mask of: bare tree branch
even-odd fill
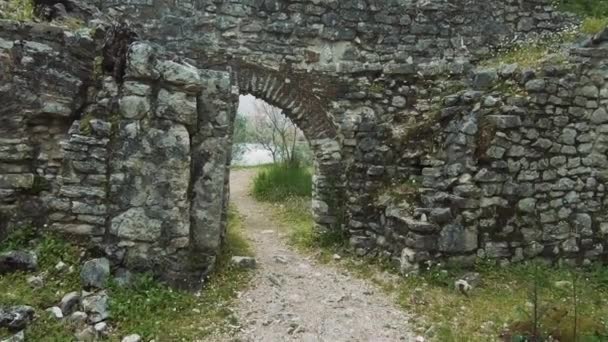
[[[256,141],[272,154],[275,163],[279,161],[290,163],[295,163],[296,158],[295,151],[298,137],[301,133],[295,124],[294,124],[283,114],[281,110],[262,101],[258,100],[255,105],[257,115],[254,121],[254,137]]]

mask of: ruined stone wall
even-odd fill
[[[87,34],[67,34],[61,29],[48,26],[23,24],[7,21],[0,21],[0,205],[0,237],[7,233],[9,221],[31,216],[44,210],[37,198],[56,190],[56,180],[59,175],[63,156],[60,141],[66,137],[75,112],[85,105],[87,88],[92,73],[95,45]]]
[[[75,33],[47,25],[1,21],[7,39],[0,40],[5,70],[1,84],[3,105],[0,147],[2,154],[0,185],[2,193],[2,231],[5,235],[9,225],[21,228],[32,221],[53,231],[69,235],[91,245],[96,252],[108,255],[116,264],[137,270],[153,270],[166,280],[181,286],[196,284],[212,269],[224,235],[228,200],[227,179],[230,156],[230,140],[236,100],[229,73],[200,70],[192,66],[163,58],[160,51],[147,44],[125,42],[124,73],[117,77],[113,67],[108,68],[100,41],[92,38],[88,29]],[[109,35],[97,33],[107,44]]]
[[[101,10],[116,16],[127,18],[145,38],[159,42],[170,50],[189,57],[198,63],[226,64],[231,58],[278,69],[279,64],[289,64],[292,68],[327,72],[348,73],[366,71],[381,71],[388,73],[412,72],[412,67],[432,59],[453,59],[459,56],[484,56],[495,46],[531,35],[555,31],[563,28],[564,16],[553,10],[549,0],[504,0],[482,1],[458,0],[417,0],[383,1],[372,0],[324,1],[248,0],[226,1],[202,0],[181,0],[177,1],[155,0],[130,1],[113,0],[101,2]],[[89,0],[92,4],[99,5],[99,1]]]
[[[505,263],[537,258],[574,264],[606,259],[608,238],[605,212],[606,200],[606,140],[605,125],[608,119],[606,107],[606,47],[575,48],[567,58],[547,62],[535,69],[509,65],[475,71],[470,79],[463,78],[464,83],[438,79],[426,82],[434,84],[428,88],[438,96],[426,95],[414,100],[423,117],[417,124],[406,123],[394,127],[392,137],[396,144],[397,162],[393,180],[378,191],[373,206],[378,210],[377,227],[366,241],[384,251],[399,262],[404,272],[417,270],[420,265],[448,261],[467,265],[479,258],[487,258]]]
[[[248,1],[164,1],[160,0],[128,1],[117,0],[100,3],[89,1],[105,12],[129,22],[141,36],[163,45],[169,51],[188,58],[193,64],[221,70],[230,69],[238,81],[241,94],[252,94],[281,108],[304,132],[313,146],[326,146],[315,153],[327,162],[317,164],[325,170],[316,171],[314,209],[317,224],[326,228],[339,227],[354,217],[352,227],[365,230],[378,219],[370,204],[369,196],[385,181],[386,173],[375,166],[393,163],[390,156],[392,149],[386,142],[390,134],[384,129],[392,124],[395,112],[401,109],[406,98],[397,98],[394,106],[383,99],[371,79],[404,80],[447,74],[457,77],[466,73],[470,59],[475,60],[488,55],[494,48],[530,37],[546,35],[564,29],[573,19],[554,10],[548,0],[525,1],[503,0],[481,2],[460,0],[446,1],[290,1],[270,0]],[[373,116],[360,125],[357,106],[377,106]],[[320,144],[315,142],[320,134],[332,141]]]
[[[315,154],[313,210],[318,229],[346,231],[357,254],[382,254],[399,261],[404,271],[414,270],[422,263],[448,259],[468,263],[480,256],[511,261],[540,256],[553,260],[581,261],[605,258],[606,230],[603,213],[605,160],[604,137],[605,95],[601,46],[578,52],[565,64],[550,64],[538,72],[507,65],[497,70],[475,70],[475,63],[498,45],[563,29],[572,20],[554,11],[547,0],[445,1],[175,1],[145,0],[105,2],[91,1],[112,17],[125,19],[147,43],[95,21],[73,33],[48,25],[0,21],[0,98],[4,104],[0,109],[0,230],[5,234],[8,223],[30,218],[44,221],[50,229],[79,237],[119,264],[140,270],[153,270],[173,284],[193,284],[210,271],[223,238],[227,212],[232,125],[239,94],[251,94],[280,107],[305,133]]]

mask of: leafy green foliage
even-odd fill
[[[7,237],[0,245],[0,252],[5,252],[5,251],[21,249],[30,247],[30,242],[34,241],[37,236],[36,231],[31,227],[21,227],[23,228],[18,228]]]
[[[253,194],[256,199],[264,201],[275,202],[281,202],[286,200],[291,197],[301,197],[310,198],[312,190],[312,175],[308,168],[297,166],[275,164],[268,167],[262,168],[255,177],[253,184]]]
[[[245,144],[253,142],[253,133],[250,126],[249,122],[246,116],[240,113],[237,113],[234,123],[233,143],[232,148],[232,156],[233,160],[239,160],[246,151],[246,146]]]
[[[80,123],[80,130],[81,134],[86,135],[91,135],[92,133],[92,126],[91,121],[95,118],[93,114],[92,113],[88,113],[81,118]]]
[[[0,14],[0,19],[6,19],[24,21],[32,21],[34,18],[34,5],[32,0],[9,0],[4,3],[0,2],[0,13],[5,13],[3,18]]]
[[[233,143],[237,144],[242,143],[249,143],[253,142],[253,137],[252,139],[253,132],[251,132],[251,128],[247,118],[244,114],[237,113],[234,123],[234,128]]]

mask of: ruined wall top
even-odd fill
[[[128,20],[144,38],[161,43],[170,50],[210,64],[224,64],[230,59],[256,63],[278,69],[280,65],[289,65],[293,68],[326,72],[355,73],[364,71],[383,72],[390,74],[416,74],[416,65],[435,59],[455,60],[461,57],[474,58],[488,54],[496,46],[534,35],[540,35],[561,30],[569,20],[552,8],[550,0],[500,0],[482,1],[460,0],[392,0],[388,1],[368,0],[304,0],[296,1],[274,0],[171,0],[114,0],[110,1],[86,0],[110,14]]]

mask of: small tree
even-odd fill
[[[274,163],[280,162],[284,162],[291,165],[297,164],[297,158],[296,149],[298,137],[302,134],[294,123],[289,120],[282,112],[281,110],[263,101],[258,100],[255,105],[257,114],[253,122],[253,135],[254,141],[261,145],[271,153]]]
[[[241,113],[237,113],[235,118],[234,127],[232,156],[233,160],[238,160],[244,155],[247,150],[246,144],[252,142],[252,134],[249,121],[247,117]]]

